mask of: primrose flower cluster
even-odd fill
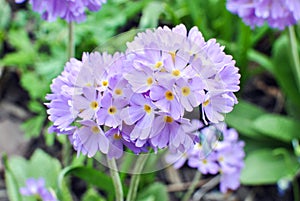
[[[300,20],[300,0],[227,0],[227,9],[233,13],[238,14],[238,16],[242,18],[245,23],[253,28],[256,26],[262,26],[266,22],[273,28],[283,29],[287,26],[289,26],[297,23],[298,20]]]
[[[45,180],[42,178],[37,179],[31,178],[30,178],[26,180],[26,186],[20,188],[20,193],[25,196],[34,196],[37,200],[48,201],[58,201],[58,200],[55,195],[48,190],[45,185]]]
[[[125,53],[116,53],[112,55],[96,52],[83,54],[82,61],[73,58],[67,63],[63,72],[53,82],[51,86],[52,93],[45,97],[51,102],[47,103],[49,118],[54,124],[49,131],[61,134],[67,134],[76,151],[92,157],[99,151],[111,157],[120,158],[126,148],[137,154],[148,151],[151,147],[155,151],[168,147],[170,150],[184,152],[194,146],[198,138],[196,134],[188,130],[191,125],[190,119],[185,118],[185,114],[194,110],[201,112],[201,118],[206,123],[210,122],[217,123],[224,120],[224,115],[232,110],[237,101],[234,92],[239,90],[239,74],[232,57],[223,52],[224,47],[220,46],[215,39],[205,41],[198,29],[194,27],[188,32],[185,26],[181,24],[171,29],[165,26],[139,33],[132,42],[127,43],[127,49]]]
[[[239,187],[240,183],[240,177],[241,171],[244,165],[243,159],[245,155],[243,148],[244,146],[244,142],[238,140],[238,134],[236,130],[232,128],[228,129],[225,123],[221,123],[211,126],[205,127],[197,120],[193,120],[193,125],[190,129],[195,131],[200,137],[200,142],[194,145],[195,146],[183,154],[181,153],[175,153],[169,152],[165,158],[167,163],[173,164],[174,168],[178,169],[184,165],[186,161],[188,166],[193,168],[197,168],[202,174],[209,174],[214,175],[219,173],[221,174],[220,181],[220,188],[221,192],[225,193],[228,189],[235,190]]]
[[[53,21],[57,19],[57,18],[61,18],[67,21],[68,22],[72,22],[74,21],[79,23],[80,22],[84,21],[86,19],[85,10],[87,9],[94,12],[99,10],[104,2],[105,4],[107,0],[46,0],[48,1],[42,0],[31,0],[28,2],[32,5],[32,9],[42,15],[42,18],[48,21]],[[21,3],[25,2],[25,0],[15,0],[16,3]]]

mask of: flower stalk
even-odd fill
[[[134,168],[133,172],[134,174],[131,179],[129,190],[127,196],[126,201],[135,201],[136,199],[137,191],[140,179],[141,173],[145,165],[148,158],[149,154],[142,154],[140,155],[139,155]]]
[[[194,192],[197,185],[200,179],[202,174],[201,173],[200,171],[196,171],[196,173],[192,182],[188,189],[188,190],[182,199],[182,201],[188,201],[190,198],[193,192]]]
[[[68,24],[68,57],[69,59],[75,56],[75,49],[74,34],[74,24],[75,23],[71,22],[69,23]]]
[[[114,158],[110,159],[108,157],[107,161],[109,169],[110,167],[110,172],[113,182],[115,190],[116,199],[114,200],[119,201],[123,201],[123,189],[120,178],[119,174],[117,170],[117,167],[116,162]]]

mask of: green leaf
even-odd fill
[[[282,35],[275,43],[273,46],[272,52],[272,56],[273,64],[275,68],[274,71],[274,75],[280,86],[283,90],[288,99],[293,102],[293,103],[298,109],[299,111],[300,107],[300,94],[298,90],[297,89],[293,71],[293,64],[291,59],[290,48],[288,38],[286,35]]]
[[[65,176],[72,175],[84,180],[90,184],[93,185],[106,192],[110,199],[114,194],[114,188],[113,183],[111,177],[110,177],[104,173],[100,172],[93,168],[81,166],[69,166],[62,170],[59,176],[59,184],[62,184]]]
[[[245,160],[245,166],[243,170],[242,169],[241,180],[242,184],[247,185],[256,185],[275,184],[279,180],[286,177],[290,178],[294,177],[299,167],[299,165],[295,157],[292,156],[292,153],[286,154],[284,156],[280,155],[275,155],[274,150],[270,149],[263,149],[257,150],[249,153]]]
[[[21,201],[21,196],[19,192],[19,186],[15,176],[11,170],[9,165],[8,162],[7,157],[5,154],[2,158],[5,169],[5,180],[8,196],[11,201]]]
[[[274,65],[271,59],[262,53],[259,52],[253,49],[250,49],[247,55],[249,60],[257,63],[266,70],[274,74]]]
[[[300,125],[298,121],[294,119],[284,116],[272,114],[265,114],[256,119],[253,123],[255,129],[258,132],[270,137],[289,143],[295,138],[299,138],[300,136],[300,132],[299,134],[300,129]]]
[[[31,98],[34,99],[43,99],[49,90],[49,83],[41,79],[35,72],[32,72],[28,71],[30,72],[24,72],[21,77],[21,83],[22,87],[28,91]]]
[[[138,201],[168,201],[169,199],[166,186],[164,184],[157,182],[150,185],[141,191],[142,192],[138,194]]]
[[[11,29],[8,36],[9,43],[13,46],[18,50],[27,52],[31,52],[33,51],[32,44],[28,35],[27,31],[24,29]]]
[[[159,17],[163,11],[163,9],[162,2],[154,1],[152,2],[151,2],[143,9],[142,16],[140,20],[139,28],[143,28],[141,29],[148,28],[154,28],[158,26],[159,22]],[[153,12],[154,11],[156,12]]]
[[[30,110],[31,111],[37,113],[43,113],[45,109],[45,107],[41,103],[37,101],[31,100],[28,105],[28,107]]]
[[[25,68],[28,65],[33,64],[34,58],[35,56],[36,55],[31,52],[25,51],[20,51],[16,52],[5,54],[4,58],[0,61],[0,66],[17,66],[21,68]]]
[[[84,197],[80,200],[85,201],[105,201],[105,199],[99,195],[99,193],[92,188],[91,188],[82,196]]]
[[[253,121],[260,116],[267,113],[264,110],[255,105],[242,100],[239,100],[239,104],[236,105],[231,113],[227,114],[225,120],[228,125],[236,129],[242,134],[250,138],[259,139],[263,138],[263,136],[253,128]]]
[[[36,137],[40,135],[42,131],[42,128],[44,124],[45,118],[46,120],[46,116],[45,114],[41,114],[41,115],[36,116],[29,119],[21,125],[21,129],[25,132],[25,135],[27,138]]]

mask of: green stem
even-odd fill
[[[289,29],[289,35],[291,48],[292,54],[294,65],[294,70],[296,81],[297,86],[300,93],[300,67],[299,54],[298,49],[296,36],[294,27],[293,26],[289,26],[288,31]]]
[[[74,23],[72,22],[71,21],[68,25],[68,57],[69,59],[75,56],[75,50],[74,35]]]
[[[140,179],[141,173],[145,165],[148,158],[149,154],[142,154],[140,155],[139,155],[134,168],[133,172],[134,174],[131,179],[129,190],[127,196],[126,201],[135,201],[137,193],[137,191]]]
[[[123,201],[123,190],[119,174],[117,170],[118,169],[116,163],[115,159],[114,158],[110,159],[108,157],[107,161],[109,169],[110,167],[110,172],[113,182],[115,189],[116,201]]]
[[[194,192],[198,182],[199,182],[199,181],[201,177],[201,172],[199,171],[197,171],[191,184],[192,185],[190,185],[188,190],[184,196],[181,201],[188,201],[190,198],[193,192]]]

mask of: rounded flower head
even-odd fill
[[[283,29],[288,26],[298,23],[297,22],[300,18],[299,10],[300,8],[300,1],[296,0],[237,0],[227,0],[227,9],[233,13],[238,14],[242,18],[245,23],[253,28],[256,26],[261,26],[265,23],[268,23],[270,27],[274,28]]]
[[[181,24],[171,29],[165,26],[138,34],[132,42],[127,43],[128,48],[125,54],[117,53],[113,55],[96,53],[84,53],[81,60],[71,59],[60,76],[54,80],[51,86],[52,94],[47,95],[49,119],[53,122],[52,131],[68,135],[74,147],[78,152],[92,157],[99,151],[112,157],[120,158],[126,148],[137,154],[143,151],[169,148],[173,151],[183,153],[194,146],[198,139],[197,135],[189,128],[193,128],[193,122],[185,116],[195,110],[203,115],[199,115],[205,123],[217,123],[224,120],[224,115],[232,110],[237,101],[234,92],[239,91],[239,73],[231,56],[224,53],[224,48],[213,39],[205,41],[200,31],[195,26],[188,32],[185,26]],[[215,166],[214,163],[207,163],[208,167]],[[103,132],[103,128],[110,132]]]
[[[101,8],[102,4],[106,2],[106,0],[47,0],[29,0],[30,4],[32,5],[32,9],[42,15],[42,18],[48,21],[53,21],[57,19],[57,18],[61,18],[67,21],[68,22],[72,22],[74,21],[78,23],[84,21],[86,17],[85,12],[86,9],[89,9],[91,11],[97,11]],[[26,0],[15,0],[17,4],[18,3],[22,3]]]

